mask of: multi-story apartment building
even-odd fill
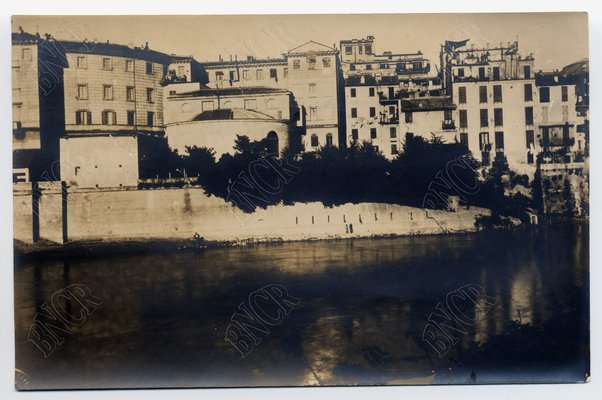
[[[53,162],[59,159],[58,140],[65,122],[61,107],[54,106],[62,101],[62,70],[66,64],[61,52],[57,49],[55,43],[36,35],[27,33],[22,30],[12,34],[12,101],[13,123],[13,181],[20,182],[43,179],[47,176],[58,175],[58,171],[53,171]]]
[[[296,135],[299,135],[306,151],[310,151],[324,145],[340,146],[345,144],[344,94],[344,87],[339,56],[339,52],[336,49],[311,41],[288,51],[282,58],[260,60],[250,57],[245,60],[232,59],[228,61],[221,60],[203,64],[209,76],[209,86],[213,88],[226,88],[258,86],[285,89],[291,92],[298,105],[299,114],[294,117],[299,121]]]
[[[538,121],[535,140],[531,145],[544,153],[545,156],[554,158],[556,162],[565,162],[582,161],[587,152],[587,142],[585,132],[578,129],[580,122],[578,113],[579,105],[577,93],[577,84],[575,76],[569,76],[556,72],[551,73],[541,73],[536,75],[536,85],[538,93],[538,109],[540,117]]]
[[[446,87],[458,107],[457,112],[458,129],[472,154],[485,165],[491,165],[494,157],[505,158],[513,168],[524,172],[532,169],[527,166],[534,163],[535,149],[529,147],[536,128],[538,115],[537,100],[537,91],[533,69],[534,60],[532,56],[521,57],[517,42],[505,46],[477,49],[460,49],[448,45],[442,46],[441,59],[443,63],[442,70],[445,74]]]
[[[386,51],[380,54],[375,51],[375,39],[373,35],[363,39],[340,40],[341,62],[345,76],[360,75],[367,73],[377,76],[398,76],[402,80],[426,78],[430,72],[430,61],[424,57],[420,51],[413,53],[394,53],[390,51]]]
[[[155,142],[164,140],[163,85],[171,81],[187,82],[193,80],[207,81],[203,68],[191,57],[178,57],[151,50],[147,45],[143,47],[126,46],[112,43],[59,41],[46,34],[43,38],[20,31],[13,34],[13,66],[14,162],[16,180],[27,180],[29,174],[32,180],[63,180],[72,185],[113,186],[138,185],[139,165]]]
[[[401,150],[406,132],[429,139],[432,134],[437,134],[444,140],[456,140],[452,111],[455,107],[449,98],[443,97],[442,80],[437,76],[430,76],[430,62],[422,57],[422,53],[406,54],[386,52],[381,55],[374,53],[374,37],[370,36],[366,39],[341,40],[341,53],[343,69],[345,76],[345,97],[348,144],[357,141],[369,141],[379,149],[386,158],[394,158]]]

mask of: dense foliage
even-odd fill
[[[252,168],[258,161],[275,159],[274,155],[268,154],[266,143],[250,141],[247,136],[237,136],[234,155],[224,154],[217,161],[213,149],[189,147],[185,156],[172,152],[164,157],[163,167],[173,170],[172,176],[198,177],[198,182],[205,189],[206,193],[228,199],[235,188],[244,188],[243,194],[251,200],[252,207],[240,207],[247,211],[272,204],[317,201],[329,206],[347,203],[380,202],[420,207],[447,208],[447,196],[459,196],[461,204],[483,206],[507,215],[517,214],[516,207],[523,209],[529,206],[529,199],[518,196],[515,200],[504,195],[504,184],[502,176],[509,173],[503,161],[485,174],[464,145],[457,143],[444,143],[435,135],[429,140],[408,133],[404,140],[403,150],[394,160],[388,160],[369,142],[356,142],[345,148],[329,146],[321,147],[317,151],[294,153],[285,148],[279,158],[294,171],[283,185],[282,174],[269,168],[259,169]],[[259,170],[268,184],[279,189],[268,193],[259,188],[253,175]],[[513,185],[526,183],[523,176],[513,176]],[[428,192],[435,201],[424,202]],[[275,165],[271,160],[264,165]]]

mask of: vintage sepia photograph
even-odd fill
[[[97,16],[12,16],[12,200],[13,204],[15,383],[17,390],[503,384],[546,383],[584,383],[590,381],[590,144],[588,14],[584,12],[535,13]]]

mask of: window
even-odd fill
[[[452,110],[450,109],[445,109],[444,112],[444,120],[447,121],[451,121],[453,119],[452,114]]]
[[[363,48],[360,44],[358,47],[358,53],[361,54],[363,53]]]
[[[333,137],[332,133],[327,133],[326,136],[326,146],[333,146]]]
[[[460,104],[465,104],[467,103],[466,88],[467,87],[459,87],[458,92],[458,100]]]
[[[468,147],[468,133],[460,133],[460,143],[465,146]]]
[[[389,113],[392,117],[393,116],[396,114],[396,107],[394,106],[389,106]]]
[[[460,128],[466,128],[468,127],[467,114],[467,110],[460,110],[459,113],[460,124]]]
[[[262,80],[263,78],[263,70],[261,69],[257,69],[256,72],[256,79],[258,80]]]
[[[316,60],[315,53],[308,53],[307,57],[308,69],[312,70],[315,69],[316,64]]]
[[[111,85],[103,85],[103,99],[106,100],[113,100],[113,86]]]
[[[530,84],[525,84],[524,87],[524,101],[527,102],[531,101],[533,100],[532,85]]]
[[[249,110],[253,110],[257,109],[257,103],[256,99],[245,99],[244,102],[244,109]]]
[[[374,97],[375,95],[375,88],[371,87],[369,89],[369,95],[370,97]]]
[[[562,86],[561,88],[562,102],[567,102],[568,100],[568,87],[566,86]]]
[[[481,132],[479,135],[479,145],[480,151],[489,151],[487,150],[487,146],[490,142],[489,141],[489,133],[487,132]]]
[[[526,107],[525,110],[525,124],[528,125],[533,125],[533,118],[534,120],[533,113],[533,107]]]
[[[22,51],[21,57],[23,61],[30,61],[32,60],[32,56],[31,49],[29,48],[23,48]]]
[[[367,55],[371,55],[372,53],[372,46],[367,44],[366,46],[365,44],[365,54]]]
[[[479,99],[480,103],[487,103],[487,87],[485,86],[480,86],[479,89]]]
[[[311,146],[314,147],[318,147],[319,145],[319,140],[317,135],[316,134],[312,134],[311,137]]]
[[[372,70],[372,65],[371,64],[367,64],[366,66],[366,70]]]
[[[76,67],[79,68],[87,68],[87,60],[85,56],[77,56],[76,61]]]
[[[351,117],[353,118],[357,118],[357,108],[351,108]]]
[[[542,121],[543,123],[547,123],[548,121],[548,107],[542,107]]]
[[[370,128],[370,135],[371,139],[376,139],[377,137],[377,129],[375,128]]]
[[[525,65],[523,68],[524,76],[525,79],[530,79],[531,77],[531,67],[529,65]]]
[[[125,67],[125,71],[128,72],[132,72],[134,69],[134,64],[133,60],[126,60]]]
[[[284,68],[283,71],[283,77],[286,78],[288,77],[288,68]]]
[[[351,88],[350,91],[350,96],[352,97],[356,97],[356,90],[355,88]]]
[[[315,94],[316,90],[316,84],[314,83],[310,83],[309,86],[309,93],[311,94]]]
[[[548,103],[550,100],[550,88],[548,87],[540,87],[539,92],[540,98],[540,102],[543,103]]]
[[[110,110],[106,110],[101,113],[102,124],[105,125],[115,125],[116,123],[116,114],[114,111]]]
[[[359,133],[358,129],[352,129],[352,140],[358,140],[359,136]]]
[[[216,74],[216,80],[219,81],[223,81],[224,79],[224,73],[221,71],[217,71]]]
[[[397,127],[390,127],[390,138],[394,139],[395,138],[397,137],[396,128]]]
[[[293,69],[300,69],[300,60],[293,60]]]
[[[79,125],[91,125],[92,123],[92,119],[91,112],[86,110],[78,110],[80,111],[76,111],[76,124]]]
[[[484,67],[480,67],[478,71],[479,74],[479,78],[480,80],[484,80],[485,78],[485,69]]]
[[[249,70],[243,70],[242,73],[243,80],[248,80],[249,78]]]
[[[503,126],[503,109],[499,108],[495,108],[497,109],[494,109],[494,125],[497,126]]]
[[[146,74],[151,75],[153,74],[154,70],[153,71],[153,66],[152,62],[148,62],[147,60],[146,65]]]
[[[568,107],[567,105],[563,105],[562,108],[562,121],[564,122],[568,122]]]
[[[315,121],[318,120],[318,114],[317,116],[318,111],[317,107],[310,107],[310,119],[311,121]]]
[[[229,79],[230,81],[234,81],[238,80],[236,78],[236,72],[235,70],[231,70],[230,72],[229,70]]]
[[[152,88],[147,88],[146,90],[146,94],[147,102],[151,102],[150,103],[154,102],[154,89]]]
[[[496,80],[500,80],[500,68],[498,67],[493,67],[493,79]]]
[[[480,126],[483,127],[487,127],[488,125],[488,110],[486,109],[481,109],[480,112]]]
[[[77,85],[77,98],[81,100],[87,100],[88,98],[88,86],[85,84],[81,84]]]
[[[326,68],[330,68],[331,66],[331,62],[330,58],[324,58],[322,59],[323,63],[323,67]]]
[[[395,155],[398,154],[398,148],[397,144],[391,144],[391,154]]]
[[[355,71],[356,69],[356,68],[355,64],[350,64],[350,71]]]
[[[459,68],[458,67],[457,72],[458,77],[464,77],[465,75],[465,73],[464,68]]]
[[[272,78],[277,79],[278,77],[277,69],[273,68],[271,69],[270,70],[270,78]]]
[[[345,49],[345,54],[347,55],[351,55],[352,53],[352,47],[350,46],[346,46]]]
[[[413,121],[413,116],[412,112],[406,111],[405,114],[405,123],[412,123]]]
[[[504,148],[504,133],[502,132],[495,132],[495,146],[496,150],[503,150]]]
[[[527,130],[526,133],[526,145],[527,149],[528,149],[534,146],[535,141],[534,140],[534,131],[532,130]]]
[[[369,109],[369,113],[370,117],[375,117],[376,115],[376,108],[374,107],[370,107]]]
[[[135,125],[135,111],[127,111],[127,125],[131,126]]]
[[[500,85],[494,85],[493,88],[494,102],[502,102],[502,86]]]
[[[102,61],[102,69],[107,70],[112,70],[112,62],[111,58],[103,58]]]
[[[154,126],[154,112],[147,112],[147,126],[151,127]]]
[[[127,86],[129,87],[126,87],[126,100],[129,101],[135,101],[135,88],[131,86]]]

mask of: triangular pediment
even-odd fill
[[[306,53],[311,52],[335,52],[336,50],[332,47],[313,41],[309,41],[288,51],[288,54]]]

